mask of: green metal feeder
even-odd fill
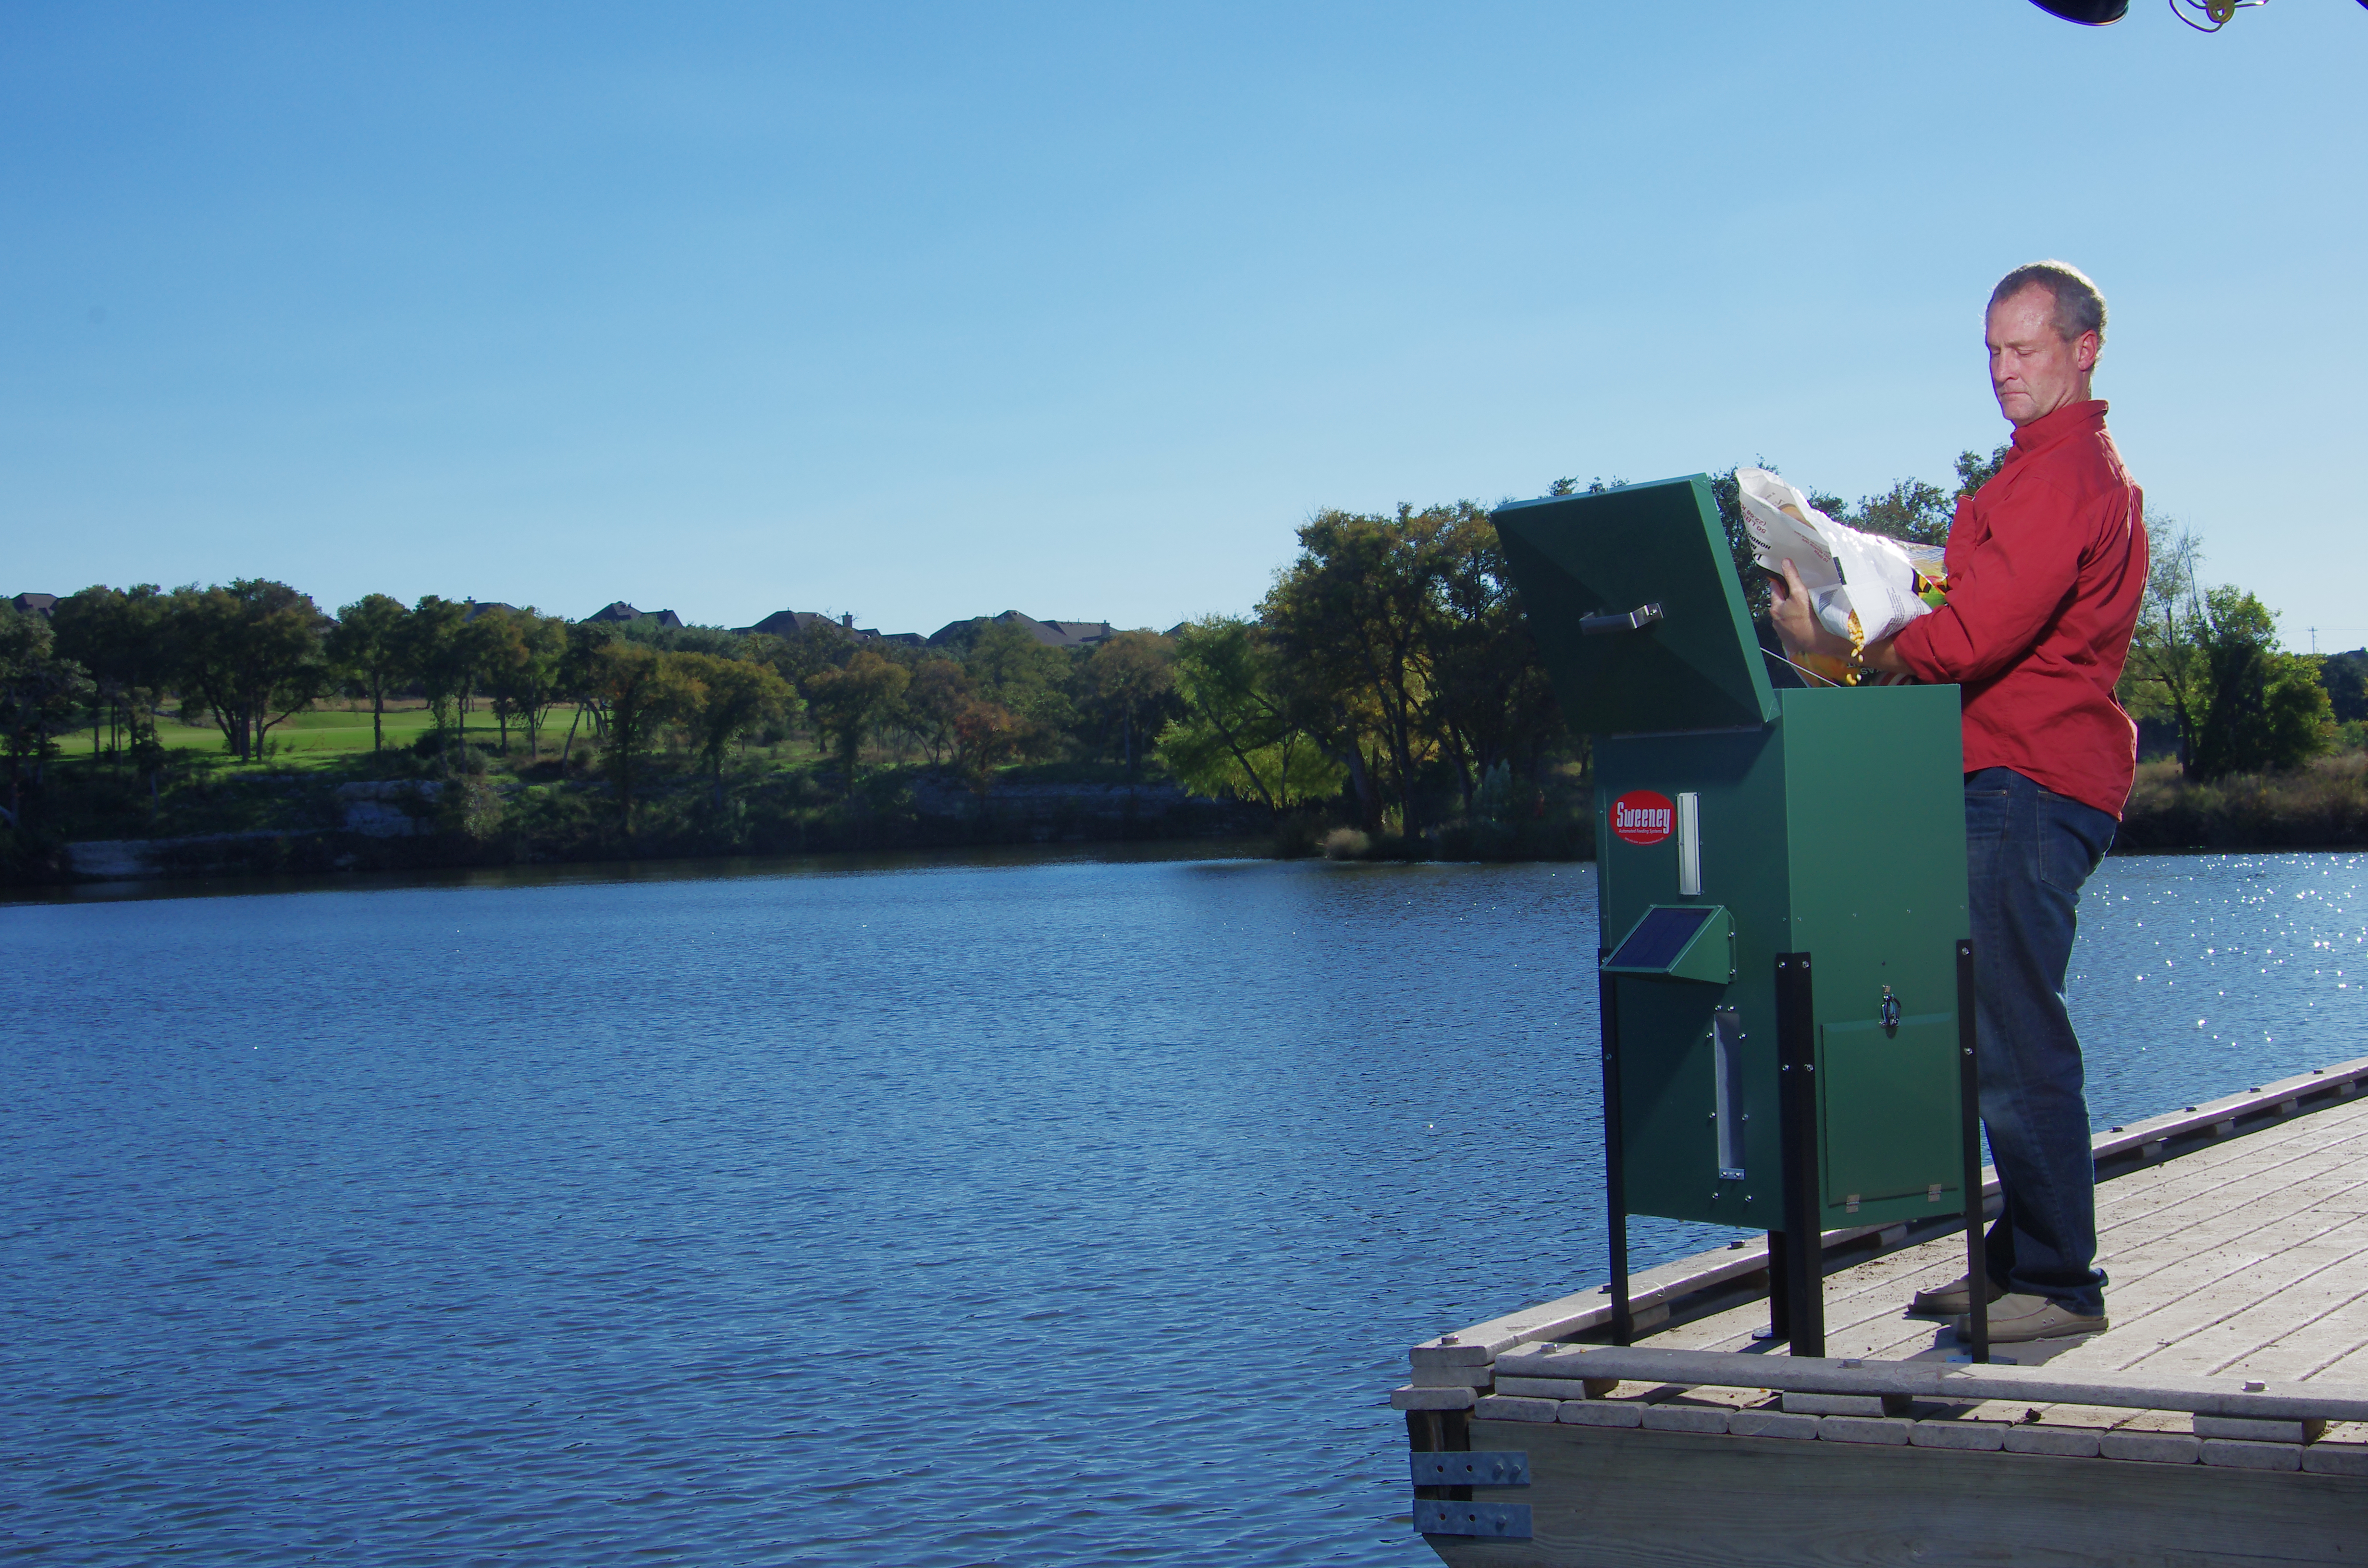
[[[1635,1213],[1768,1231],[1772,1329],[1798,1356],[1823,1354],[1822,1231],[1963,1216],[1975,1287],[1975,1356],[1987,1355],[1959,690],[1955,687],[1775,687],[1706,479],[1702,476],[1505,506],[1493,515],[1530,622],[1570,726],[1593,737],[1605,1138],[1615,1340],[1630,1342],[1625,1221]]]

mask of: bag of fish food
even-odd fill
[[[1781,578],[1783,562],[1791,560],[1821,625],[1850,641],[1854,654],[1869,642],[1885,639],[1945,600],[1945,572],[1940,547],[1914,544],[1840,525],[1811,505],[1801,492],[1768,470],[1747,468],[1736,470],[1740,503],[1758,565]],[[1814,662],[1812,672],[1840,684],[1856,684],[1845,661],[1820,659]]]

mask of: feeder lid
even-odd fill
[[[1774,722],[1777,702],[1706,475],[1694,476],[1589,494],[1507,504],[1493,514],[1509,568],[1565,716],[1574,730],[1602,735],[1757,727]]]

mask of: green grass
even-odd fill
[[[339,705],[300,713],[271,727],[266,741],[273,749],[266,760],[268,766],[284,769],[333,765],[372,749],[372,720],[367,706],[350,710]],[[169,750],[228,756],[222,733],[211,723],[186,724],[167,716],[156,719],[158,741]],[[432,716],[423,704],[391,705],[383,719],[384,745],[391,751],[409,747],[432,728]],[[481,710],[467,716],[466,733],[472,742],[493,742],[499,733],[491,714]],[[556,751],[574,710],[560,707],[543,730],[543,749],[547,755]],[[87,731],[62,738],[65,756],[88,756],[91,740]],[[525,731],[514,723],[509,735],[513,755],[524,759]]]

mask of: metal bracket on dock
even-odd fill
[[[1421,1534],[1517,1539],[1532,1537],[1531,1506],[1526,1504],[1442,1502],[1417,1499],[1413,1504],[1413,1520],[1416,1529]]]
[[[1411,1454],[1412,1483],[1416,1485],[1480,1485],[1494,1486],[1530,1485],[1529,1455],[1520,1451],[1495,1452],[1417,1452]]]

